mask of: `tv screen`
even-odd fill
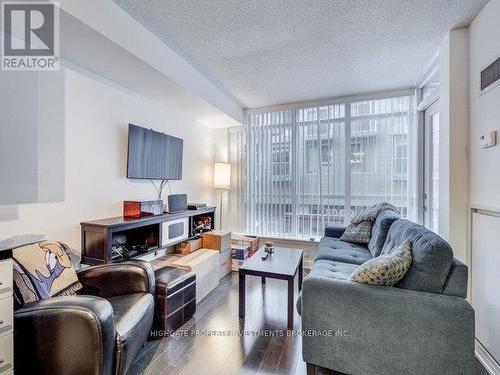
[[[182,180],[183,141],[182,139],[152,130],[129,124],[127,177],[133,179]]]

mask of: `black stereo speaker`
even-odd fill
[[[174,194],[168,196],[168,212],[172,213],[173,212],[183,211],[187,210],[187,195],[185,194]]]

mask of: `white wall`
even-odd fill
[[[146,127],[150,127],[184,139],[184,161],[182,181],[172,181],[171,185],[174,193],[187,193],[189,201],[213,203],[212,175],[213,161],[213,130],[174,110],[158,104],[92,74],[72,68],[64,70],[65,106],[65,200],[59,203],[29,204],[18,206],[18,219],[0,222],[0,239],[20,234],[41,233],[50,239],[67,241],[73,248],[80,249],[80,222],[88,220],[121,215],[123,200],[154,199],[156,195],[150,181],[136,181],[126,179],[127,131],[129,122]],[[164,191],[164,199],[168,192],[167,187]],[[57,169],[49,172],[57,175]]]
[[[500,85],[480,96],[480,71],[500,57],[500,0],[490,0],[469,27],[469,38],[470,60],[469,79],[470,93],[469,97],[470,141],[470,160],[469,203],[472,208],[482,208],[486,210],[472,214],[470,256],[472,303],[476,311],[476,337],[487,350],[476,350],[483,365],[492,373],[500,373],[500,348],[498,316],[499,297],[494,288],[498,283],[498,241],[500,230],[500,220],[496,216],[500,215],[500,146],[483,149],[479,147],[479,138],[481,134],[493,130],[500,132]],[[495,359],[489,357],[494,355]]]
[[[469,75],[470,85],[470,189],[470,203],[496,207],[500,211],[500,146],[484,149],[479,148],[479,136],[483,133],[493,130],[500,131],[500,85],[479,97],[480,85],[480,71],[495,60],[500,57],[500,0],[491,0],[471,24],[469,33],[470,43],[470,71]]]
[[[439,196],[439,213],[440,217],[439,232],[443,237],[449,241],[456,258],[464,262],[466,261],[467,236],[467,205],[468,161],[467,153],[468,141],[468,66],[468,29],[462,29],[450,31],[440,44],[439,53],[439,64],[440,86],[439,100],[440,112],[440,125]]]

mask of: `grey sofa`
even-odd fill
[[[313,374],[319,366],[350,375],[373,374],[393,375],[408,374],[444,375],[473,374],[474,362],[474,310],[465,299],[467,291],[467,267],[454,258],[449,244],[436,234],[411,221],[399,219],[390,211],[383,211],[378,217],[372,229],[372,238],[367,247],[339,241],[343,228],[326,228],[325,235],[320,242],[318,252],[310,273],[304,280],[297,307],[302,317],[303,341],[303,360],[307,362],[308,374]],[[413,262],[410,269],[403,279],[393,287],[372,286],[348,281],[349,274],[361,264],[374,257],[391,252],[407,239],[412,241]]]

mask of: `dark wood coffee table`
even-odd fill
[[[271,278],[285,280],[288,282],[288,329],[293,329],[294,303],[294,279],[298,270],[298,287],[300,291],[302,287],[303,271],[303,250],[299,249],[282,248],[274,247],[274,253],[265,260],[261,259],[267,254],[262,247],[239,268],[239,317],[244,320],[245,314],[245,275],[258,276],[262,278],[262,283],[265,284],[266,277]]]

